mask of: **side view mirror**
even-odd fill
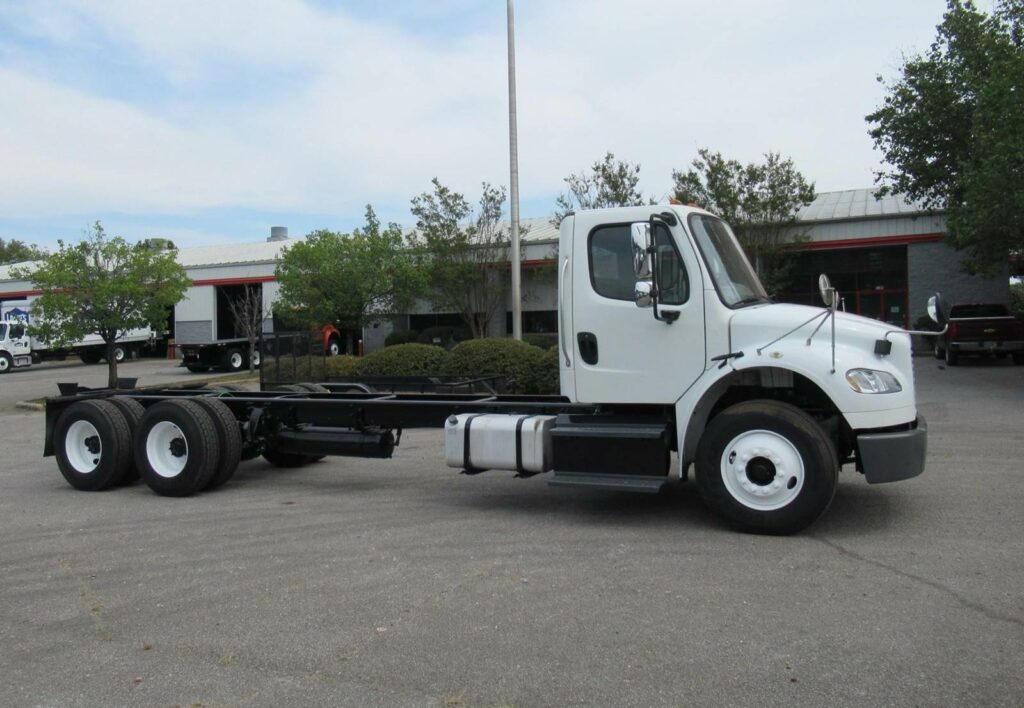
[[[641,280],[636,283],[634,293],[634,299],[637,307],[642,308],[647,308],[652,306],[653,299],[652,295],[653,287],[651,281]]]
[[[832,286],[829,277],[824,273],[819,275],[818,283],[821,296],[824,303],[827,308],[834,309],[837,303],[836,292]]]
[[[929,318],[940,325],[945,326],[948,321],[948,311],[940,293],[937,292],[929,298],[927,305],[927,310]]]
[[[649,280],[652,275],[652,267],[651,256],[648,250],[651,244],[651,233],[650,224],[646,222],[638,222],[631,225],[632,246],[634,274],[638,280]]]

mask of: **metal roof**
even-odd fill
[[[929,212],[922,204],[911,202],[901,195],[890,195],[877,200],[874,188],[837,191],[819,193],[812,203],[800,209],[797,216],[799,222],[809,222],[836,221],[897,216],[910,216]]]

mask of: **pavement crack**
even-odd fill
[[[883,562],[871,559],[831,541],[818,536],[808,535],[807,537],[821,543],[846,556],[891,572],[897,575],[929,587],[953,599],[965,608],[975,611],[992,620],[1006,622],[1024,628],[1024,621],[1017,617],[994,610],[974,601],[968,599],[954,590],[934,580],[911,573]]]

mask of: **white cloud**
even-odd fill
[[[0,209],[9,214],[80,213],[103,209],[138,214],[229,207],[310,212],[360,218],[364,203],[399,205],[427,187],[432,176],[474,195],[481,180],[507,184],[507,126],[504,6],[495,6],[489,27],[442,42],[444,28],[418,32],[286,0],[179,2],[56,0],[5,13],[21,30],[89,54],[115,43],[167,89],[143,99],[98,94],[20,65],[0,68]],[[943,6],[941,0],[916,5],[765,2],[710,3],[657,0],[630,3],[576,0],[520,9],[518,24],[520,163],[523,199],[554,197],[568,172],[582,170],[607,150],[643,164],[643,188],[659,198],[669,189],[671,169],[684,167],[702,145],[748,161],[766,150],[781,150],[824,189],[867,186],[876,163],[863,119],[881,97],[873,75],[892,70],[900,51],[926,45]],[[233,80],[253,90],[210,95],[217,86],[233,86]]]

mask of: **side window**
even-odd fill
[[[629,224],[599,227],[590,233],[589,254],[592,287],[597,294],[611,299],[633,301],[636,278],[633,271],[631,231]],[[659,225],[655,233],[655,242],[658,254],[659,269],[658,278],[661,291],[661,304],[678,305],[687,302],[689,292],[687,275],[681,259],[671,240],[668,230]]]
[[[10,338],[13,339],[18,339],[22,338],[25,334],[25,329],[24,325],[18,324],[11,325]]]

